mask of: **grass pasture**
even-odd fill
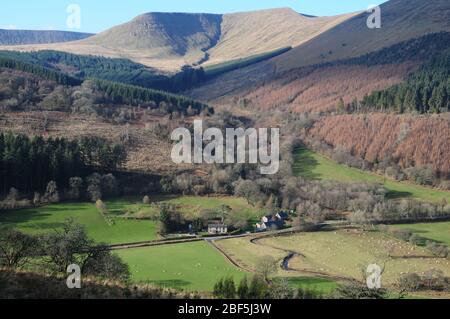
[[[234,266],[223,256],[210,245],[203,241],[197,242],[141,248],[122,250],[116,252],[124,261],[128,263],[132,274],[132,280],[135,282],[147,283],[167,287],[191,291],[212,291],[215,283],[222,277],[232,276],[237,283],[247,274]]]
[[[413,224],[395,225],[394,228],[400,228],[409,230],[421,237],[443,243],[450,246],[450,222],[437,222],[435,223],[425,223]]]
[[[381,266],[385,263],[386,267],[382,282],[386,285],[394,284],[402,274],[413,273],[424,274],[432,269],[441,270],[445,275],[450,276],[450,259],[436,258],[423,248],[391,238],[380,232],[368,232],[356,230],[342,230],[334,232],[303,233],[284,237],[262,239],[259,243],[272,247],[291,250],[301,254],[301,256],[293,258],[290,264],[291,268],[309,273],[317,272],[335,277],[353,278],[358,280],[362,279],[361,270],[366,268],[370,264],[375,263]]]
[[[286,257],[287,253],[282,250],[264,246],[256,244],[250,242],[249,238],[232,238],[234,239],[219,240],[214,243],[220,248],[231,258],[239,265],[245,269],[252,271],[254,271],[258,262],[262,257],[267,256],[271,256],[275,259],[280,262]],[[286,276],[287,272],[283,271],[281,268],[277,271],[279,276]]]
[[[301,176],[308,179],[325,180],[333,180],[343,182],[370,182],[383,184],[387,191],[390,198],[412,198],[432,202],[437,202],[445,199],[450,202],[450,192],[439,190],[410,183],[396,181],[371,173],[339,164],[319,154],[307,149],[299,149],[294,154],[295,163],[294,164],[294,171],[297,176]]]
[[[109,226],[96,208],[94,204],[90,203],[61,203],[41,207],[19,210],[4,212],[0,213],[0,225],[10,226],[31,234],[47,233],[59,228],[68,218],[72,218],[79,223],[85,226],[88,236],[98,242],[102,242],[112,244],[126,243],[153,240],[157,238],[156,231],[156,222],[145,220],[134,220],[113,218],[114,225]]]
[[[369,232],[358,230],[341,230],[335,231],[308,233],[301,233],[288,236],[265,238],[259,240],[257,245],[244,238],[238,238],[218,241],[217,244],[240,265],[254,270],[259,259],[268,254],[280,261],[287,255],[287,251],[297,252],[299,256],[293,257],[289,263],[290,271],[285,271],[280,268],[275,276],[287,278],[291,281],[301,283],[296,277],[314,277],[318,280],[322,277],[328,277],[331,282],[347,279],[362,279],[361,270],[366,268],[370,264],[375,263],[381,265],[386,264],[386,270],[383,276],[383,285],[391,285],[403,274],[415,272],[422,275],[431,270],[440,270],[449,277],[450,273],[450,260],[432,256],[427,250],[393,238],[381,232]]]

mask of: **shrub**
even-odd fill
[[[449,255],[449,248],[445,245],[430,241],[427,241],[426,246],[426,248],[432,252],[432,254],[438,257],[447,258]]]
[[[400,277],[397,284],[399,289],[406,292],[411,292],[418,291],[420,288],[422,284],[422,279],[419,275],[415,273],[410,273],[412,274],[407,274]]]
[[[391,234],[396,238],[405,241],[409,241],[410,237],[412,236],[412,232],[408,230],[402,229],[395,229],[391,231]]]

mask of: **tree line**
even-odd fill
[[[178,112],[186,115],[188,109],[192,109],[194,114],[199,114],[202,112],[213,113],[213,109],[207,105],[179,95],[176,95],[161,91],[139,87],[139,86],[130,85],[98,79],[93,79],[93,82],[97,90],[104,92],[105,96],[113,102],[117,104],[124,104],[138,106],[148,101],[158,104],[164,102],[168,104],[168,113]]]
[[[124,146],[117,144],[109,144],[97,137],[88,137],[77,140],[70,140],[63,138],[53,138],[45,139],[40,136],[30,137],[8,133],[0,133],[0,179],[1,191],[5,195],[12,186],[24,193],[29,193],[35,191],[44,191],[51,180],[61,187],[68,187],[70,178],[76,176],[85,176],[89,174],[91,166],[109,169],[115,169],[123,163],[126,157],[126,152]]]

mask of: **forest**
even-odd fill
[[[121,166],[126,157],[125,148],[119,144],[109,144],[105,141],[96,137],[88,137],[77,140],[68,140],[64,138],[53,138],[45,139],[39,136],[31,137],[9,133],[0,133],[0,163],[1,193],[6,194],[12,186],[21,193],[30,193],[36,191],[44,191],[50,181],[54,181],[61,188],[69,186],[70,177],[83,177],[89,174],[93,168],[99,168],[113,170]]]
[[[194,85],[199,83],[205,79],[205,73],[203,68],[195,68],[188,66],[184,66],[179,73],[165,75],[157,72],[157,71],[143,65],[126,59],[110,58],[98,56],[91,56],[79,55],[63,52],[47,50],[32,52],[0,51],[0,56],[11,61],[20,61],[29,65],[45,67],[47,69],[68,73],[72,77],[83,80],[90,78],[94,78],[106,80],[148,88],[176,93],[190,88]]]
[[[433,57],[421,66],[419,70],[409,75],[405,82],[393,86],[385,90],[373,92],[362,100],[362,109],[373,109],[381,111],[387,111],[391,110],[400,113],[408,112],[429,113],[437,113],[450,111],[450,83],[449,79],[450,69],[450,51],[447,51],[439,56]]]
[[[37,65],[25,63],[18,61],[0,58],[0,80],[0,107],[5,110],[54,110],[94,113],[111,118],[115,113],[118,117],[122,111],[121,106],[129,110],[129,106],[144,107],[155,110],[163,114],[174,113],[196,115],[202,112],[213,113],[214,109],[207,105],[185,97],[161,91],[115,82],[98,79],[89,79],[82,81],[59,72]]]
[[[46,67],[17,60],[1,56],[0,57],[0,67],[8,68],[33,74],[45,78],[49,80],[54,81],[62,85],[68,85],[72,86],[79,85],[83,82],[81,80],[60,72],[51,69]]]
[[[136,106],[150,101],[159,105],[162,101],[168,104],[167,113],[179,112],[185,115],[189,108],[195,114],[200,114],[203,110],[207,113],[213,113],[213,109],[205,104],[197,102],[185,97],[171,94],[162,91],[158,91],[120,83],[97,79],[94,79],[93,82],[95,86],[99,91],[104,92],[105,96],[113,103],[118,104],[124,104]]]
[[[422,116],[384,114],[379,113],[368,115],[343,115],[322,117],[314,123],[308,133],[310,139],[321,141],[331,146],[335,154],[344,153],[362,159],[376,166],[374,170],[379,171],[400,180],[406,178],[420,182],[413,176],[415,172],[410,169],[411,167],[427,170],[430,166],[433,173],[431,181],[424,182],[424,184],[435,184],[436,177],[448,179],[450,172],[450,163],[446,155],[450,150],[450,127],[448,118],[444,115]],[[353,136],[358,136],[357,140]],[[346,160],[342,161],[348,164]]]
[[[448,111],[448,93],[449,89],[447,80],[449,66],[447,49],[450,45],[450,33],[442,32],[428,35],[400,43],[359,57],[304,67],[281,73],[273,78],[262,81],[260,85],[247,87],[241,85],[239,89],[239,98],[246,106],[253,106],[259,109],[284,109],[296,112],[336,112],[343,113],[379,111],[396,112],[437,112]],[[222,96],[220,90],[217,95]]]

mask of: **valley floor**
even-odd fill
[[[376,231],[369,232],[356,229],[342,229],[334,231],[324,231],[313,233],[301,233],[279,236],[264,234],[249,234],[241,238],[221,239],[212,242],[202,241],[117,250],[115,254],[121,257],[130,267],[133,282],[144,283],[188,291],[198,291],[211,292],[216,282],[221,278],[231,276],[238,283],[244,276],[251,277],[256,270],[259,260],[263,257],[269,255],[275,258],[279,266],[275,277],[285,278],[291,286],[313,289],[329,293],[336,287],[337,283],[355,279],[360,280],[362,266],[372,263],[385,264],[387,268],[382,281],[388,286],[392,286],[400,275],[413,272],[423,274],[431,270],[438,270],[449,277],[450,263],[448,259],[434,257],[425,249],[393,238],[384,233]],[[89,236],[98,241],[114,244],[153,240],[157,238],[156,221],[128,219],[122,217],[154,213],[151,205],[141,204],[137,198],[121,198],[107,202],[114,224],[109,226],[92,203],[64,203],[35,208],[0,213],[0,223],[30,233],[48,232],[58,228],[67,218],[72,218],[86,226]],[[237,212],[257,216],[257,211],[246,205],[244,200],[231,197],[155,196],[154,200],[164,201],[179,205],[187,213],[194,213],[206,207],[213,208],[226,202]],[[449,223],[401,225],[395,227],[411,229],[422,236],[448,243]],[[285,258],[293,252],[292,258]]]

